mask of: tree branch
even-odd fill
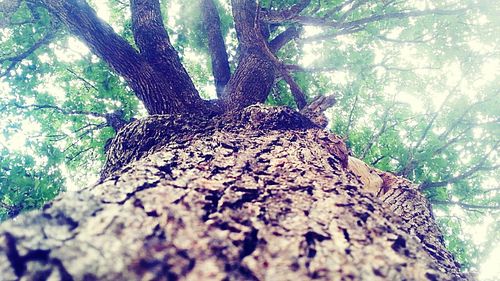
[[[82,115],[96,117],[105,118],[106,116],[105,114],[94,112],[85,111],[77,110],[67,110],[54,105],[47,105],[49,104],[43,105],[37,104],[23,105],[16,103],[10,103],[10,105],[20,109],[36,110],[49,109],[54,110],[66,115]]]
[[[334,15],[340,11],[345,7],[349,5],[356,0],[347,0],[336,6],[332,9],[326,12],[326,13],[323,18],[325,19],[333,17]]]
[[[322,95],[315,97],[311,102],[300,111],[303,115],[309,118],[314,123],[321,128],[325,128],[328,124],[328,119],[324,113],[327,109],[331,108],[336,103],[336,99],[334,94],[327,96]]]
[[[201,0],[201,5],[204,27],[208,40],[208,45],[211,57],[212,71],[214,78],[217,95],[220,99],[221,98],[225,87],[229,80],[231,75],[227,52],[221,30],[219,14],[213,0]]]
[[[10,103],[9,105],[13,106],[20,109],[36,110],[40,110],[47,109],[53,110],[65,115],[79,115],[95,117],[99,118],[103,118],[107,121],[104,124],[113,128],[116,132],[128,123],[124,118],[124,112],[120,110],[115,111],[110,113],[101,113],[88,111],[76,110],[67,110],[57,106],[53,105],[49,105],[47,104],[43,105],[37,104],[23,105],[16,103]]]
[[[430,120],[424,129],[420,137],[415,144],[409,148],[409,156],[408,160],[402,169],[401,168],[397,175],[402,175],[406,177],[415,167],[416,162],[414,160],[415,152],[426,138],[428,134],[439,114],[447,103],[450,98],[456,93],[458,88],[461,83],[462,79],[460,79],[452,90],[451,89],[440,106],[439,109],[434,112]]]
[[[136,51],[121,37],[113,31],[112,27],[98,18],[94,10],[88,5],[86,1],[70,0],[41,0],[49,10],[71,29],[72,32],[88,44],[91,50],[99,56],[120,74],[124,76],[126,79],[131,80],[140,72],[143,66],[142,60]]]
[[[299,72],[330,72],[335,71],[340,69],[337,67],[304,67],[297,65],[289,64],[285,66],[288,71]]]
[[[57,26],[52,26],[51,30],[46,33],[43,37],[30,47],[26,50],[16,55],[8,57],[0,58],[0,64],[7,61],[10,61],[10,63],[4,71],[0,73],[0,78],[5,76],[19,63],[31,55],[37,50],[41,47],[47,45],[54,38],[57,31]]]
[[[465,209],[485,209],[496,210],[500,210],[500,206],[499,206],[477,205],[473,204],[464,203],[460,201],[455,202],[453,201],[432,200],[431,200],[430,199],[430,203],[434,204],[445,205],[455,205],[461,207]]]
[[[296,38],[298,38],[301,32],[301,28],[298,28],[294,26],[290,26],[284,31],[278,35],[273,39],[269,42],[269,47],[274,54],[278,51],[289,42],[295,39]]]
[[[395,104],[395,100],[396,94],[394,94],[392,98],[392,102],[390,106],[386,107],[386,109],[384,112],[383,118],[382,125],[376,134],[372,134],[371,138],[370,139],[363,148],[362,150],[361,159],[364,159],[368,154],[372,147],[379,139],[388,129],[388,118]]]
[[[318,26],[334,28],[337,31],[314,35],[303,39],[305,42],[310,42],[326,40],[334,37],[358,32],[364,29],[367,24],[392,19],[405,19],[433,15],[456,15],[462,13],[468,9],[464,8],[462,9],[451,10],[437,9],[418,11],[402,11],[390,13],[372,15],[368,17],[347,22],[329,20],[327,17],[321,18],[305,16],[297,16],[288,21],[299,23],[303,25]]]
[[[494,152],[497,148],[500,142],[496,142],[489,152],[485,154],[481,160],[473,167],[467,171],[457,176],[448,176],[447,179],[441,181],[435,182],[424,181],[419,187],[421,190],[445,186],[449,184],[452,184],[470,177],[478,172],[483,171],[491,171],[500,168],[500,165],[488,166],[484,166],[484,165],[488,158],[490,154]]]
[[[19,0],[10,0],[8,1],[4,1],[0,2],[0,11],[1,13],[10,14],[16,11],[19,7],[21,3],[21,1]]]
[[[288,9],[284,10],[274,11],[276,10],[268,10],[262,13],[261,14],[261,19],[266,22],[281,22],[286,21],[292,19],[298,15],[301,12],[310,4],[311,0],[300,0],[299,2]]]
[[[99,91],[99,89],[94,85],[86,79],[80,75],[76,73],[76,72],[69,68],[66,68],[66,70],[72,74],[79,80],[83,82],[84,84],[93,89],[97,91]]]
[[[367,0],[360,0],[351,5],[351,7],[345,11],[343,15],[340,17],[339,22],[343,22],[358,8],[368,2],[370,2]]]
[[[371,23],[391,19],[405,19],[409,18],[426,16],[431,15],[456,15],[462,13],[468,9],[464,9],[450,10],[437,9],[418,11],[406,11],[383,14],[379,15],[375,15],[365,18],[344,23],[339,26],[340,28],[345,29],[350,29],[356,27],[362,26]],[[338,22],[332,25],[338,25]]]
[[[176,51],[173,47],[171,43],[163,22],[159,0],[130,0],[130,6],[132,17],[132,30],[134,35],[134,39],[139,49],[142,56],[152,65],[159,70],[168,71],[172,71],[171,68],[184,69]]]
[[[229,111],[237,110],[253,104],[265,101],[273,85],[276,75],[276,68],[273,62],[269,58],[265,51],[267,43],[265,41],[260,30],[260,26],[257,22],[257,5],[254,0],[231,0],[232,13],[235,23],[235,28],[239,43],[240,52],[239,63],[234,73],[230,79],[226,87],[223,101],[225,109]]]
[[[438,36],[434,35],[427,39],[424,39],[425,35],[416,37],[415,39],[409,39],[405,40],[405,39],[394,38],[390,38],[384,35],[380,35],[374,34],[374,36],[380,40],[393,43],[402,44],[422,44],[427,43],[435,39]]]
[[[349,139],[350,131],[353,122],[354,112],[357,106],[359,97],[359,94],[356,94],[354,102],[352,104],[351,108],[349,112],[348,119],[346,127],[345,137],[348,139]]]
[[[276,59],[275,64],[279,64],[279,69],[282,76],[289,86],[295,102],[299,110],[304,108],[307,105],[306,96],[300,87],[291,76],[289,72],[287,71],[285,66],[279,61],[275,58]]]
[[[293,78],[287,68],[285,64],[279,60],[269,47],[266,41],[261,37],[260,45],[262,46],[262,50],[273,63],[280,73],[282,77],[287,83],[289,86],[295,102],[299,110],[301,110],[307,105],[306,96],[300,87]],[[258,26],[256,30],[261,30]],[[257,20],[256,22],[261,22]]]
[[[371,166],[375,166],[376,165],[382,160],[386,158],[386,156],[384,155],[382,155],[380,156],[373,161],[371,162]]]
[[[137,43],[142,54],[140,54],[123,38],[113,31],[112,27],[98,18],[95,11],[84,0],[39,0],[55,15],[65,24],[69,27],[74,34],[87,43],[91,50],[111,66],[118,74],[122,75],[138,97],[144,104],[149,114],[188,113],[198,112],[202,113],[210,111],[207,104],[200,97],[187,72],[183,67],[177,54],[170,44],[165,30],[159,21],[158,12],[159,7],[158,0],[132,0],[132,7],[134,27]],[[138,31],[144,31],[139,36]]]
[[[172,45],[167,32],[163,24],[163,19],[159,0],[130,0],[130,5],[132,16],[132,28],[135,41],[142,55],[151,66],[162,75],[168,76],[169,89],[176,89],[170,94],[173,96],[179,96],[183,97],[183,101],[188,101],[199,102],[200,100],[198,93],[189,75],[181,62],[177,52]]]

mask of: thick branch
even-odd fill
[[[307,102],[306,100],[306,96],[300,87],[295,81],[288,70],[285,64],[280,61],[269,47],[268,43],[261,36],[259,39],[260,40],[259,45],[262,45],[262,50],[267,56],[274,64],[281,74],[282,78],[286,81],[289,86],[295,102],[298,108],[301,110],[306,106]],[[260,21],[258,18],[255,22],[259,25]],[[256,30],[261,30],[257,25]]]
[[[227,110],[232,111],[240,109],[249,105],[265,101],[271,89],[275,79],[276,73],[276,68],[265,52],[266,45],[257,21],[257,6],[254,0],[231,0],[232,10],[235,23],[235,27],[240,46],[240,56],[238,66],[226,87],[224,97],[224,105]]]
[[[336,102],[335,95],[331,95],[327,96],[318,96],[311,101],[311,103],[304,107],[301,111],[302,114],[307,117],[317,125],[321,128],[325,128],[328,124],[328,119],[324,113],[327,109],[331,108]]]
[[[260,31],[260,22],[257,5],[254,0],[233,0],[232,3],[236,29],[242,51],[242,55],[239,66],[229,84],[232,97],[226,99],[231,106],[238,97],[240,104],[234,107],[238,108],[258,102],[263,102],[267,97],[273,84],[275,76],[275,71],[278,70],[283,78],[288,84],[293,95],[298,108],[301,109],[306,105],[306,100],[305,95],[286,69],[286,65],[279,61],[270,49],[267,42]],[[253,93],[252,97],[247,96]],[[266,66],[266,70],[261,68]],[[246,96],[243,98],[238,96]]]
[[[201,6],[204,25],[206,33],[207,33],[208,45],[211,57],[212,71],[214,77],[217,95],[221,98],[225,87],[229,80],[231,75],[227,52],[221,30],[219,14],[213,0],[201,0]]]
[[[145,57],[151,59],[156,56],[161,57],[165,51],[174,51],[166,30],[163,23],[163,18],[161,12],[159,0],[130,0],[130,6],[132,17],[132,28],[135,41],[141,53],[145,55]]]
[[[164,91],[168,91],[168,95],[182,97],[178,107],[187,106],[183,103],[193,104],[194,105],[201,102],[197,91],[187,72],[181,62],[177,52],[172,45],[167,32],[163,24],[163,18],[161,12],[159,0],[131,0],[130,4],[132,16],[132,27],[135,41],[142,55],[151,66],[162,76],[168,77],[167,86]]]
[[[120,36],[114,32],[111,26],[98,18],[95,12],[86,1],[76,0],[41,0],[52,13],[60,18],[63,23],[67,25],[74,34],[87,43],[91,50],[100,57],[125,78],[129,85],[144,104],[150,114],[182,113],[191,112],[203,112],[207,110],[206,106],[201,99],[187,73],[181,64],[176,52],[170,46],[169,42],[164,40],[162,44],[150,38],[162,37],[162,34],[148,34],[152,45],[148,47],[144,40],[146,33],[139,42],[141,55]],[[141,12],[147,13],[147,1],[143,1],[145,6],[134,12],[134,16],[143,15],[144,17],[135,18],[135,30],[137,31],[141,23],[150,20],[153,24],[155,19],[144,16]],[[160,52],[158,58],[153,54],[146,56],[144,52]]]
[[[185,75],[188,81],[186,82],[194,87],[181,63],[177,53],[171,43],[167,32],[164,26],[160,6],[159,0],[131,0],[130,5],[132,16],[132,28],[135,41],[143,57],[153,66],[163,72],[184,72],[177,75]]]
[[[291,26],[271,40],[268,45],[272,52],[275,53],[278,51],[289,42],[296,38],[300,36],[301,29],[294,26]]]
[[[71,0],[41,0],[49,10],[71,29],[72,32],[88,44],[92,51],[98,55],[109,64],[119,73],[128,79],[132,79],[142,68],[141,58],[133,48],[121,37],[113,31],[112,27],[98,18],[95,12],[85,1]],[[126,59],[118,59],[121,57]]]
[[[306,105],[307,104],[306,97],[304,93],[300,87],[295,81],[288,71],[287,71],[285,66],[280,62],[278,61],[280,64],[279,70],[282,75],[283,79],[286,81],[290,88],[290,90],[294,98],[294,100],[296,104],[299,109],[303,109]]]

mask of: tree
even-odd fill
[[[342,141],[321,131],[326,122],[322,112],[335,101],[330,97],[306,95],[304,85],[330,86],[323,76],[307,76],[300,72],[330,70],[334,65],[308,69],[296,65],[298,41],[311,42],[356,33],[366,42],[376,37],[383,41],[424,41],[430,39],[395,39],[379,32],[395,21],[411,21],[438,14],[450,22],[478,8],[467,6],[449,7],[445,4],[415,10],[411,2],[384,1],[374,4],[363,1],[331,2],[311,1],[279,2],[232,0],[231,5],[238,48],[226,48],[223,22],[219,15],[227,16],[211,0],[201,1],[206,40],[218,100],[203,100],[176,51],[165,26],[160,1],[130,0],[131,19],[121,36],[98,17],[86,1],[3,1],[3,11],[19,37],[36,22],[43,32],[28,40],[29,48],[1,59],[6,68],[0,75],[23,80],[19,88],[28,92],[4,103],[8,109],[29,110],[35,116],[59,113],[58,121],[73,115],[101,120],[98,124],[76,119],[71,136],[77,139],[87,136],[94,142],[94,132],[108,126],[120,132],[111,142],[99,185],[66,195],[37,214],[28,214],[4,226],[2,271],[12,277],[29,276],[36,278],[52,275],[64,279],[161,278],[190,277],[248,279],[303,278],[420,279],[439,280],[463,278],[453,258],[446,250],[427,203],[415,186],[404,180],[364,165],[354,166]],[[426,178],[419,187],[430,190],[466,179],[480,171],[493,170],[496,144],[489,145],[473,167],[443,179],[425,160],[423,144],[441,151],[466,137],[477,124],[465,124],[474,105],[459,114],[456,124],[448,128],[432,143],[427,140],[442,110],[423,116],[428,123],[412,131],[423,132],[407,151],[386,140],[387,149],[374,144],[381,138],[394,138],[394,127],[404,123],[405,115],[389,116],[390,109],[400,106],[394,99],[385,111],[379,131],[359,130],[360,136],[350,137],[354,154],[386,167],[393,163],[386,158],[396,159],[400,175]],[[20,64],[30,56],[27,68],[43,64],[36,51],[54,52],[47,43],[65,34],[64,25],[119,75],[107,73],[104,64],[89,56],[90,64],[81,62],[82,73],[60,64],[78,83],[65,85],[69,89],[85,89],[103,101],[118,100],[123,102],[97,105],[72,97],[70,103],[59,106],[49,94],[28,98],[42,79],[30,77]],[[332,124],[348,137],[360,107],[371,102],[360,94],[361,82],[337,97],[340,104],[350,104],[348,116]],[[347,56],[344,65],[362,65],[373,72],[357,69],[366,82],[379,76],[373,69],[379,68],[401,72],[416,70],[398,68],[389,54],[376,64],[370,65],[370,52],[359,51],[357,55]],[[130,97],[134,93],[151,117],[125,125],[137,110],[138,103]],[[301,111],[254,105],[265,101],[291,105]],[[302,26],[321,26],[321,34],[303,37]],[[99,134],[98,142],[88,147],[102,146],[114,133],[109,130]],[[28,225],[36,230],[33,235],[20,235]],[[122,257],[119,262],[105,258],[114,255]],[[71,158],[80,158],[84,150],[76,151]],[[454,204],[438,197],[435,203]],[[338,60],[338,53],[332,52],[330,61]],[[61,156],[53,144],[45,146]],[[128,91],[115,92],[123,83]],[[453,91],[442,105],[449,105]],[[478,103],[487,101],[492,95],[488,94]],[[495,122],[487,117],[481,123]],[[286,83],[275,83],[278,77]],[[381,251],[388,255],[380,259]]]

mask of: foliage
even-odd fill
[[[339,35],[339,30],[318,24],[304,24],[302,35],[279,50],[278,57],[293,70],[293,77],[310,99],[317,95],[336,94],[337,104],[329,113],[331,130],[345,138],[355,156],[383,170],[391,171],[414,180],[434,204],[449,247],[466,267],[473,269],[488,250],[484,245],[495,243],[494,234],[482,246],[471,243],[464,225],[480,223],[486,215],[497,218],[500,202],[498,185],[499,83],[498,71],[500,67],[499,42],[500,25],[497,5],[490,1],[347,1],[360,6],[340,6],[345,1],[321,1],[315,0],[300,14],[305,17],[319,17],[336,21],[355,21],[379,13],[436,9],[464,9],[461,13],[437,14],[374,21],[355,31]],[[54,197],[69,182],[81,187],[94,177],[103,161],[105,144],[115,133],[104,115],[121,110],[124,121],[143,116],[142,107],[123,81],[81,43],[67,32],[44,8],[22,0],[16,9],[0,11],[0,107],[2,111],[0,143],[0,220],[24,210],[37,208]],[[213,97],[215,93],[207,45],[197,1],[162,1],[163,12],[170,36],[193,80],[204,98]],[[96,1],[92,3],[121,35],[133,44],[128,4],[118,0]],[[217,2],[230,61],[233,67],[238,58],[238,49],[229,2]],[[269,104],[295,106],[293,97],[284,81],[277,81],[268,100]],[[300,1],[259,1],[268,10],[286,9]],[[271,39],[287,27],[270,25]],[[346,13],[330,14],[336,6]],[[288,27],[302,22],[288,22]]]

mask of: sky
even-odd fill
[[[40,127],[27,120],[21,122],[22,126],[22,130],[7,139],[4,135],[0,135],[0,145],[6,147],[11,150],[18,150],[22,151],[25,147],[25,142],[29,136],[40,132]],[[480,267],[479,280],[496,280],[493,278],[500,277],[500,266],[498,266],[500,259],[500,245],[495,245],[489,257],[483,257]],[[500,58],[495,58],[486,62],[481,70],[483,81],[477,81],[478,85],[463,85],[464,89],[473,96],[475,92],[472,88],[477,87],[496,78],[496,75],[500,69]],[[490,216],[486,216],[481,224],[473,225],[463,225],[464,232],[471,236],[475,244],[480,245],[486,240],[486,230],[489,224],[498,223]],[[56,53],[59,58],[68,61],[76,60],[89,51],[87,47],[76,38],[70,38],[70,50],[60,50]],[[304,44],[304,55],[301,66],[307,67],[312,66],[316,60],[320,59],[317,50],[323,47],[320,42],[315,44]],[[421,101],[410,94],[400,93],[397,97],[399,100],[410,104],[413,111],[418,112],[424,112],[425,108]],[[107,6],[106,1],[96,0],[93,2],[98,6],[97,13],[102,19],[108,22],[110,21],[110,13]],[[347,83],[350,78],[350,72],[341,70],[330,72],[332,79],[341,83]],[[422,63],[413,49],[409,48],[403,52],[405,57],[410,63],[417,64]],[[64,92],[52,83],[47,83],[45,90],[57,97],[64,98]],[[450,85],[457,82],[452,77],[460,77],[459,68],[449,65],[450,81]],[[436,107],[443,102],[444,95],[436,95],[434,102]],[[207,85],[204,90],[211,96],[215,96],[215,91],[213,87]],[[306,28],[306,33],[308,36],[313,35],[319,31],[315,28]],[[0,81],[0,92],[8,92],[8,86]],[[470,44],[481,50],[488,46],[483,46],[478,42],[470,42]],[[464,211],[457,207],[453,215],[464,216]],[[186,59],[199,60],[194,53],[190,55],[188,51]],[[76,185],[68,180],[68,190],[77,189]],[[4,126],[10,120],[0,120],[0,127]],[[180,6],[174,6],[172,8],[180,11]],[[350,44],[349,40],[346,38],[344,44]]]

